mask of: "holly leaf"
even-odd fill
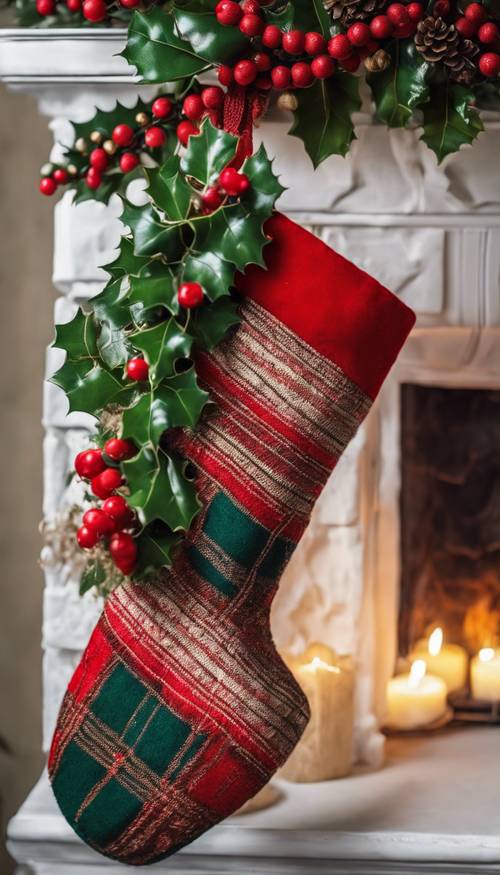
[[[128,499],[130,505],[136,509],[143,523],[147,524],[160,519],[173,531],[187,530],[201,506],[193,483],[187,480],[183,471],[185,464],[180,459],[167,455],[161,450],[156,452],[149,448],[143,448],[134,459],[124,462],[122,467],[131,493]]]
[[[234,281],[234,265],[223,259],[216,253],[207,249],[199,248],[196,241],[191,248],[190,254],[185,258],[182,276],[182,282],[199,282],[208,298],[212,301],[229,294],[230,287]]]
[[[64,390],[69,402],[69,412],[78,411],[85,412],[95,416],[110,403],[125,403],[127,396],[131,394],[131,389],[122,384],[116,372],[110,372],[97,362],[86,359],[75,361],[66,361],[62,367],[51,377],[50,381]]]
[[[109,274],[112,279],[117,279],[126,275],[138,275],[151,260],[147,257],[137,255],[134,251],[134,244],[132,238],[124,235],[121,239],[119,247],[119,253],[116,259],[102,268]]]
[[[235,156],[238,138],[215,127],[206,119],[201,126],[200,133],[189,138],[188,147],[180,162],[181,169],[186,175],[194,178],[205,186],[216,181],[220,173]]]
[[[131,322],[130,314],[126,305],[127,289],[122,277],[115,280],[111,280],[102,291],[89,300],[89,304],[95,317],[98,322],[105,323],[114,328],[122,328]]]
[[[263,255],[263,248],[269,241],[263,230],[263,217],[248,210],[242,200],[240,203],[230,204],[220,209],[206,218],[204,245],[207,251],[212,251],[221,258],[234,264],[237,269],[243,272],[248,265],[253,263],[265,267]]]
[[[91,359],[97,355],[97,335],[95,326],[92,315],[87,315],[79,308],[74,318],[66,323],[56,325],[55,330],[55,338],[53,342],[53,347],[65,350],[67,354],[67,360]]]
[[[138,277],[130,277],[130,288],[128,294],[128,301],[131,306],[140,308],[145,316],[150,311],[158,307],[164,307],[172,314],[178,313],[179,307],[177,297],[177,290],[171,270],[162,262],[158,261],[153,263],[145,274]]]
[[[103,322],[98,339],[98,349],[101,358],[108,368],[112,370],[124,365],[131,356],[132,348],[127,334],[122,328],[116,327],[107,322]]]
[[[285,190],[272,170],[272,162],[268,157],[263,144],[261,144],[259,150],[245,161],[242,170],[247,174],[252,186],[242,195],[241,201],[249,212],[267,217],[271,215],[276,201]]]
[[[174,375],[176,362],[183,358],[189,358],[193,341],[192,337],[184,331],[174,317],[160,323],[151,328],[139,332],[131,336],[130,340],[135,349],[142,351],[150,367],[149,373],[151,385],[157,385],[164,379]]]
[[[294,0],[293,5],[293,27],[305,31],[320,31],[322,35],[328,39],[330,35],[330,18],[324,4],[323,0]]]
[[[213,64],[230,63],[238,59],[249,45],[249,39],[236,27],[227,27],[220,25],[215,16],[213,8],[202,12],[194,12],[188,9],[176,8],[173,13],[177,31],[184,40],[188,41],[195,55],[200,58]]]
[[[222,298],[209,306],[205,305],[195,310],[190,323],[190,331],[196,341],[201,348],[210,350],[222,341],[231,327],[240,323],[240,317],[238,313],[238,304],[229,298]]]
[[[181,255],[184,248],[181,237],[179,225],[175,224],[169,225],[163,223],[158,213],[151,205],[135,206],[129,202],[125,202],[124,209],[120,220],[131,229],[134,241],[134,252],[138,255],[153,255],[162,253],[171,261],[176,261]]]
[[[315,167],[332,154],[346,155],[352,141],[355,137],[352,116],[361,107],[358,78],[346,72],[338,72],[327,80],[317,80],[310,88],[295,91],[298,106],[294,113],[294,122],[289,133],[303,140],[305,148]]]
[[[155,205],[160,208],[170,221],[183,220],[188,216],[193,191],[180,171],[180,156],[174,155],[159,168],[146,171],[148,182],[147,190]]]
[[[439,86],[433,86],[429,103],[423,107],[423,133],[421,138],[435,154],[439,163],[448,155],[458,151],[463,144],[471,144],[485,128],[477,111],[470,105],[473,99],[472,91],[447,81]]]
[[[102,565],[98,562],[94,562],[84,570],[80,579],[79,590],[79,595],[82,596],[88,591],[94,587],[99,588],[104,582],[106,578],[106,573]]]
[[[210,64],[198,55],[187,42],[180,38],[172,15],[161,8],[154,7],[146,13],[135,11],[129,26],[127,46],[121,55],[130,63],[135,66],[143,81],[151,83],[163,83],[197,75],[209,68]],[[217,21],[212,14],[212,21]]]
[[[387,49],[391,57],[391,64],[384,72],[368,74],[367,79],[370,86],[375,104],[377,117],[390,127],[404,127],[413,114],[414,110],[429,99],[429,88],[426,80],[429,72],[429,64],[425,61],[417,50],[413,41],[395,40]]]
[[[110,137],[115,126],[124,123],[136,128],[135,116],[140,112],[150,112],[150,105],[139,98],[132,106],[127,106],[117,101],[112,110],[105,110],[97,109],[93,116],[89,120],[81,122],[72,122],[72,126],[75,134],[75,139],[82,138],[89,140],[90,134],[94,131],[98,131],[106,138]]]
[[[137,563],[134,572],[134,578],[145,578],[159,568],[171,565],[171,552],[173,548],[180,540],[179,535],[172,532],[169,527],[159,521],[155,521],[146,526],[136,540],[138,550]]]
[[[122,437],[133,440],[137,445],[158,445],[162,436],[167,429],[182,427],[194,428],[198,422],[202,411],[209,399],[209,394],[199,388],[194,367],[189,370],[173,377],[163,383],[152,392],[144,394],[136,403],[124,411],[122,419]]]

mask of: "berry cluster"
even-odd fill
[[[125,176],[140,166],[146,156],[153,161],[160,155],[159,151],[166,145],[169,131],[178,119],[178,109],[174,101],[168,97],[160,96],[152,102],[149,112],[141,111],[136,114],[134,126],[125,123],[117,124],[109,134],[101,130],[93,130],[87,138],[79,137],[70,151],[68,164],[56,166],[49,164],[42,166],[39,189],[42,194],[49,196],[53,195],[59,186],[82,180],[88,189],[95,191],[118,170]]]
[[[464,39],[477,41],[480,45],[481,51],[477,60],[477,66],[482,75],[489,79],[500,75],[500,30],[498,25],[490,19],[486,8],[481,3],[473,2],[465,8],[464,15],[457,18],[454,24],[455,28]]]
[[[193,93],[186,96],[183,102],[182,109],[182,114],[187,118],[181,121],[177,127],[177,136],[179,141],[183,146],[187,146],[188,140],[191,135],[199,133],[199,129],[194,123],[199,122],[204,118],[208,116],[212,124],[216,127],[222,127],[222,113],[224,97],[224,93],[222,89],[216,86],[209,86],[202,89],[200,93]]]
[[[124,10],[132,10],[139,6],[140,0],[121,0],[117,3],[108,4],[103,0],[65,0],[64,4],[67,10],[72,13],[79,13],[83,18],[92,23],[99,23],[116,16],[115,6]],[[36,12],[43,18],[53,16],[58,13],[58,4],[57,0],[36,0]]]
[[[100,541],[106,541],[110,553],[115,565],[124,575],[132,574],[137,561],[137,547],[133,533],[138,527],[137,518],[124,497],[115,493],[125,482],[119,468],[120,462],[133,457],[137,452],[135,447],[131,442],[114,437],[106,442],[103,450],[96,448],[83,451],[76,456],[74,463],[75,470],[81,478],[90,482],[90,487],[94,496],[104,502],[101,507],[95,506],[84,513],[82,523],[77,533],[77,542],[82,549],[92,549]]]

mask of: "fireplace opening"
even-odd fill
[[[401,517],[401,589],[399,619],[399,654],[407,654],[416,641],[428,637],[436,626],[441,626],[447,639],[463,646],[471,655],[481,649],[498,646],[500,633],[500,391],[485,389],[460,389],[404,384],[402,388],[401,448],[402,452]]]

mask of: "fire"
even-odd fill
[[[422,659],[416,659],[412,664],[410,670],[408,681],[409,686],[415,689],[419,687],[426,673],[427,667],[425,661]]]
[[[443,643],[443,631],[441,627],[436,627],[429,637],[428,644],[428,651],[431,656],[437,656],[441,651]]]

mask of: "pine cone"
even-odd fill
[[[323,0],[325,8],[330,14],[334,22],[347,26],[351,24],[355,21],[364,21],[382,11],[386,5],[386,0]]]
[[[460,36],[453,24],[449,24],[440,17],[436,18],[429,16],[418,23],[414,40],[417,49],[428,63],[436,63],[440,61],[447,63],[449,59],[455,59],[458,53],[460,42]]]

